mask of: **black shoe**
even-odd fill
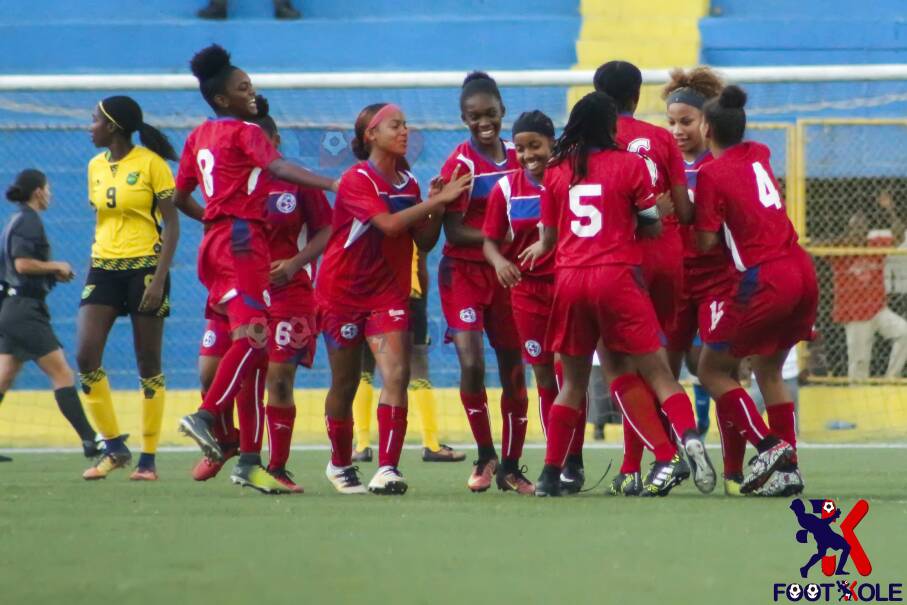
[[[690,476],[690,468],[687,463],[679,454],[675,454],[669,462],[656,462],[652,464],[652,468],[643,483],[642,497],[666,496],[672,489]]]
[[[559,475],[560,489],[564,494],[575,494],[581,491],[585,482],[585,476],[583,466],[569,460]]]
[[[276,19],[285,20],[294,20],[302,18],[301,12],[296,9],[291,5],[290,0],[274,0],[275,16]]]
[[[227,17],[227,0],[210,0],[209,4],[204,8],[200,10],[196,13],[199,18],[211,20],[225,20]]]
[[[103,451],[103,441],[87,440],[83,440],[82,443],[84,457],[89,458],[94,458],[99,456]]]
[[[180,422],[179,427],[179,432],[195,441],[199,446],[205,456],[211,460],[221,462],[224,460],[223,452],[212,432],[209,419],[211,416],[207,411],[199,411],[183,417]]]
[[[614,478],[609,486],[608,493],[611,495],[638,496],[642,493],[643,485],[640,471],[626,474],[622,473],[618,473]]]
[[[12,462],[13,459],[9,457],[1,455],[0,456],[0,463],[5,462]]]
[[[545,465],[539,478],[535,484],[535,495],[539,497],[561,497],[560,471],[557,467],[549,465]]]
[[[361,462],[359,463],[372,462],[373,460],[373,453],[372,448],[368,447],[362,450],[355,450],[350,458],[354,462]]]

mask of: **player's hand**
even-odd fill
[[[504,261],[497,264],[495,267],[497,277],[502,286],[509,288],[518,284],[521,279],[521,274],[518,268],[512,263],[508,261]]]
[[[153,279],[145,289],[139,307],[139,311],[146,312],[150,312],[158,310],[162,304],[164,296],[164,282]]]
[[[471,183],[472,179],[471,173],[467,172],[460,176],[459,173],[460,166],[456,165],[449,181],[445,183],[440,192],[433,198],[444,204],[448,204],[456,200],[467,190]]]
[[[54,274],[56,280],[63,283],[71,281],[76,276],[70,264],[64,261],[60,261],[56,263],[56,267]]]
[[[282,260],[272,261],[270,269],[269,278],[271,283],[277,286],[283,286],[290,282],[298,269],[292,261],[292,259],[284,259]]]
[[[439,194],[442,190],[445,184],[444,178],[438,175],[431,179],[429,186],[429,197],[433,197]]]
[[[526,267],[528,262],[528,267],[530,271],[533,270],[536,262],[547,253],[541,240],[539,240],[526,248],[518,255],[518,259],[522,267]]]
[[[340,183],[340,179],[338,179],[334,181],[333,182],[330,189],[331,192],[336,193],[338,192]]]
[[[674,214],[675,210],[673,200],[669,191],[663,193],[656,198],[656,203],[659,213],[659,217],[665,217]]]

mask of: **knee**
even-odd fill
[[[293,380],[283,372],[278,372],[274,375],[269,374],[268,381],[269,405],[286,406],[293,404]]]
[[[53,386],[54,390],[62,388],[74,386],[75,382],[73,372],[68,365],[64,365],[60,368],[49,377]]]
[[[393,368],[382,372],[382,377],[384,389],[388,390],[392,390],[399,393],[405,391],[408,385],[410,376],[409,368],[404,364],[398,364]]]
[[[144,352],[136,355],[137,368],[140,376],[144,378],[148,378],[159,375],[161,372],[161,366],[159,357],[156,354]]]
[[[471,384],[480,384],[484,383],[485,367],[484,360],[480,355],[463,355],[460,360],[461,372],[461,376],[462,380]]]
[[[100,367],[101,363],[100,355],[92,348],[81,346],[76,353],[76,361],[78,368],[81,373],[86,373],[96,370]]]
[[[358,377],[340,376],[333,376],[330,389],[334,395],[342,400],[351,402],[354,398],[359,385]]]

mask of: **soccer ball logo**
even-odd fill
[[[215,332],[211,330],[207,330],[204,334],[202,343],[204,348],[209,348],[213,346],[216,342],[216,336]]]
[[[525,348],[529,355],[533,357],[538,357],[541,352],[541,347],[539,342],[535,340],[529,340],[525,342]]]
[[[276,209],[283,214],[290,214],[295,210],[297,203],[296,198],[292,193],[284,192],[278,198],[275,204]]]
[[[822,506],[822,517],[827,518],[833,516],[837,509],[834,501],[829,499],[830,500],[825,500]]]
[[[801,586],[798,584],[794,583],[789,585],[788,584],[787,593],[788,598],[792,601],[798,601],[802,598],[803,594]]]
[[[358,328],[355,324],[351,323],[347,323],[342,326],[340,332],[342,337],[347,340],[351,340],[355,338],[358,334]]]
[[[820,587],[816,584],[808,584],[805,589],[805,596],[808,601],[815,601],[818,599],[820,592]]]
[[[322,148],[332,156],[336,156],[346,149],[348,144],[343,132],[336,130],[332,130],[324,133],[322,137]]]
[[[475,310],[470,307],[463,309],[459,312],[459,317],[463,322],[468,323],[475,323],[477,320],[477,316]]]

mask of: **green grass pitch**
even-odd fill
[[[86,462],[74,454],[17,454],[13,463],[0,464],[0,602],[37,604],[326,603],[448,603],[474,605],[481,603],[771,603],[773,583],[800,581],[798,570],[815,548],[795,542],[796,523],[787,500],[730,499],[717,492],[704,498],[688,483],[661,500],[604,497],[603,486],[593,492],[557,500],[520,497],[495,491],[474,495],[465,488],[468,464],[424,464],[413,450],[406,451],[401,467],[411,485],[405,497],[343,497],[333,492],[323,475],[327,451],[294,452],[290,465],[307,492],[300,496],[269,497],[231,485],[225,475],[205,484],[194,484],[187,473],[197,456],[185,453],[162,453],[158,466],[163,480],[155,484],[130,483],[124,471],[98,483],[86,483],[78,477]],[[859,497],[869,500],[870,512],[856,531],[875,567],[870,582],[905,582],[907,503],[904,487],[905,449],[811,449],[800,452],[809,498],[833,497],[846,512]],[[620,451],[599,449],[587,452],[587,470],[591,484]],[[524,456],[534,480],[541,465],[542,451],[534,448]],[[362,465],[366,481],[376,465]],[[826,581],[816,568],[812,581]]]

